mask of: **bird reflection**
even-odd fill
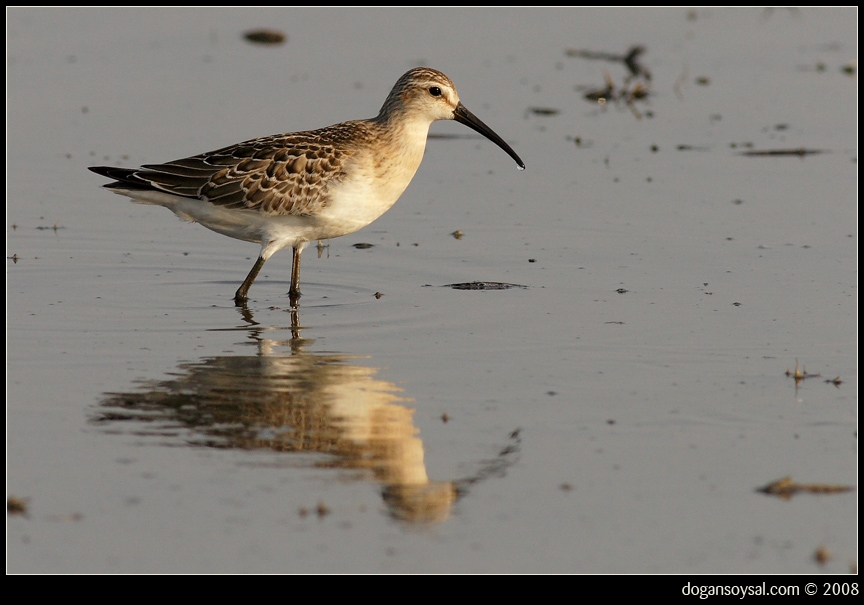
[[[135,391],[105,394],[94,422],[115,433],[119,423],[127,423],[127,432],[168,445],[193,445],[220,448],[294,453],[298,464],[360,472],[358,476],[379,482],[390,517],[409,523],[433,523],[447,519],[454,503],[475,482],[501,474],[518,458],[518,430],[509,435],[508,443],[493,460],[478,461],[476,474],[451,481],[430,481],[425,465],[423,443],[413,422],[414,411],[396,384],[377,378],[378,369],[355,364],[356,356],[331,353],[315,353],[305,350],[315,341],[302,338],[297,306],[290,310],[291,327],[279,328],[260,326],[245,306],[240,309],[245,325],[233,329],[246,331],[255,354],[207,357],[196,362],[180,364],[170,379],[142,382]],[[290,330],[290,337],[282,340],[267,337]]]

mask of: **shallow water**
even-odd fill
[[[7,569],[12,572],[436,572],[842,573],[857,565],[857,492],[775,498],[755,490],[788,474],[803,483],[857,486],[857,77],[842,70],[857,59],[857,10],[708,9],[618,10],[9,9],[8,13],[7,308],[7,490],[28,502],[28,513],[7,518]],[[451,76],[465,105],[509,142],[529,167],[521,173],[501,150],[458,124],[433,124],[431,137],[422,167],[399,203],[372,226],[304,253],[301,308],[297,319],[288,310],[290,253],[271,258],[252,288],[247,312],[234,308],[232,295],[254,261],[258,248],[179,221],[162,208],[138,206],[102,190],[87,165],[161,162],[270,133],[306,129],[375,114],[396,77],[421,62]],[[570,49],[622,54],[638,43],[651,78],[640,80],[651,92],[644,101],[589,103],[583,93],[605,87],[605,71],[620,90],[628,74],[622,63],[567,55]],[[288,43],[267,48],[246,43],[241,33],[262,25],[284,30]],[[444,286],[475,281],[525,285],[505,290],[458,290]],[[824,153],[753,157],[741,152],[803,148]],[[797,361],[815,376],[798,382],[784,375]],[[820,546],[832,555],[823,567],[813,559]]]

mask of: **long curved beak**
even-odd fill
[[[454,120],[465,125],[486,137],[497,145],[507,153],[516,161],[520,169],[525,169],[525,164],[512,148],[499,136],[489,127],[472,113],[460,102],[454,110]]]

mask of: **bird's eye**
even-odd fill
[[[429,92],[432,96],[436,97],[440,97],[442,94],[442,92],[440,88],[436,86],[434,86],[429,88]]]

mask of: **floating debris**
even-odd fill
[[[368,243],[364,243],[360,242],[362,243],[358,243],[351,245],[357,249],[368,249],[374,246],[373,244]]]
[[[473,282],[450,284],[443,286],[454,289],[461,290],[502,290],[514,288],[520,288],[527,289],[527,286],[522,285],[499,282],[473,281]]]
[[[790,499],[794,495],[800,493],[823,494],[829,494],[842,493],[853,491],[854,487],[834,484],[799,484],[793,481],[790,475],[758,489],[755,491],[780,497],[786,500]]]
[[[650,80],[650,72],[638,63],[639,56],[644,53],[646,49],[642,46],[637,45],[630,48],[626,54],[622,55],[610,53],[589,51],[585,50],[569,49],[564,53],[568,56],[596,60],[603,60],[623,63],[633,76],[642,76]]]
[[[243,36],[247,41],[258,44],[269,45],[278,45],[284,43],[287,39],[287,35],[278,30],[268,29],[256,29],[244,32]]]
[[[819,565],[824,567],[832,558],[831,554],[824,546],[820,546],[814,553],[813,558]]]
[[[814,374],[807,373],[805,366],[801,365],[799,369],[798,359],[796,359],[794,371],[786,370],[785,375],[794,379],[797,385],[799,382],[808,378],[821,377],[821,374],[818,373]]]
[[[816,154],[829,153],[825,150],[810,150],[803,148],[796,149],[781,149],[756,151],[758,150],[741,152],[740,151],[739,155],[751,157],[784,156],[795,156],[802,157],[808,155],[814,155]]]
[[[614,82],[608,72],[604,72],[604,78],[606,82],[606,87],[602,89],[598,89],[590,90],[583,95],[586,100],[593,101],[603,105],[610,99],[615,100]]]
[[[12,515],[26,515],[27,513],[29,503],[29,499],[17,497],[13,495],[7,498],[7,514]]]
[[[821,61],[817,61],[814,65],[801,65],[797,67],[797,71],[804,72],[809,72],[824,73],[828,71],[828,65]],[[839,66],[838,71],[842,74],[848,76],[855,76],[857,72],[857,66],[854,62]]]
[[[528,108],[527,113],[539,116],[550,116],[557,115],[560,111],[560,110],[553,108],[530,107],[532,108]]]
[[[605,88],[599,89],[590,89],[582,95],[588,101],[603,105],[611,101],[624,103],[639,120],[643,115],[634,107],[634,102],[646,99],[650,93],[647,82],[651,80],[647,75],[643,76],[632,76],[625,78],[624,82],[621,88],[617,90],[614,82],[608,72],[604,72]],[[644,81],[631,81],[634,78],[644,77]]]

